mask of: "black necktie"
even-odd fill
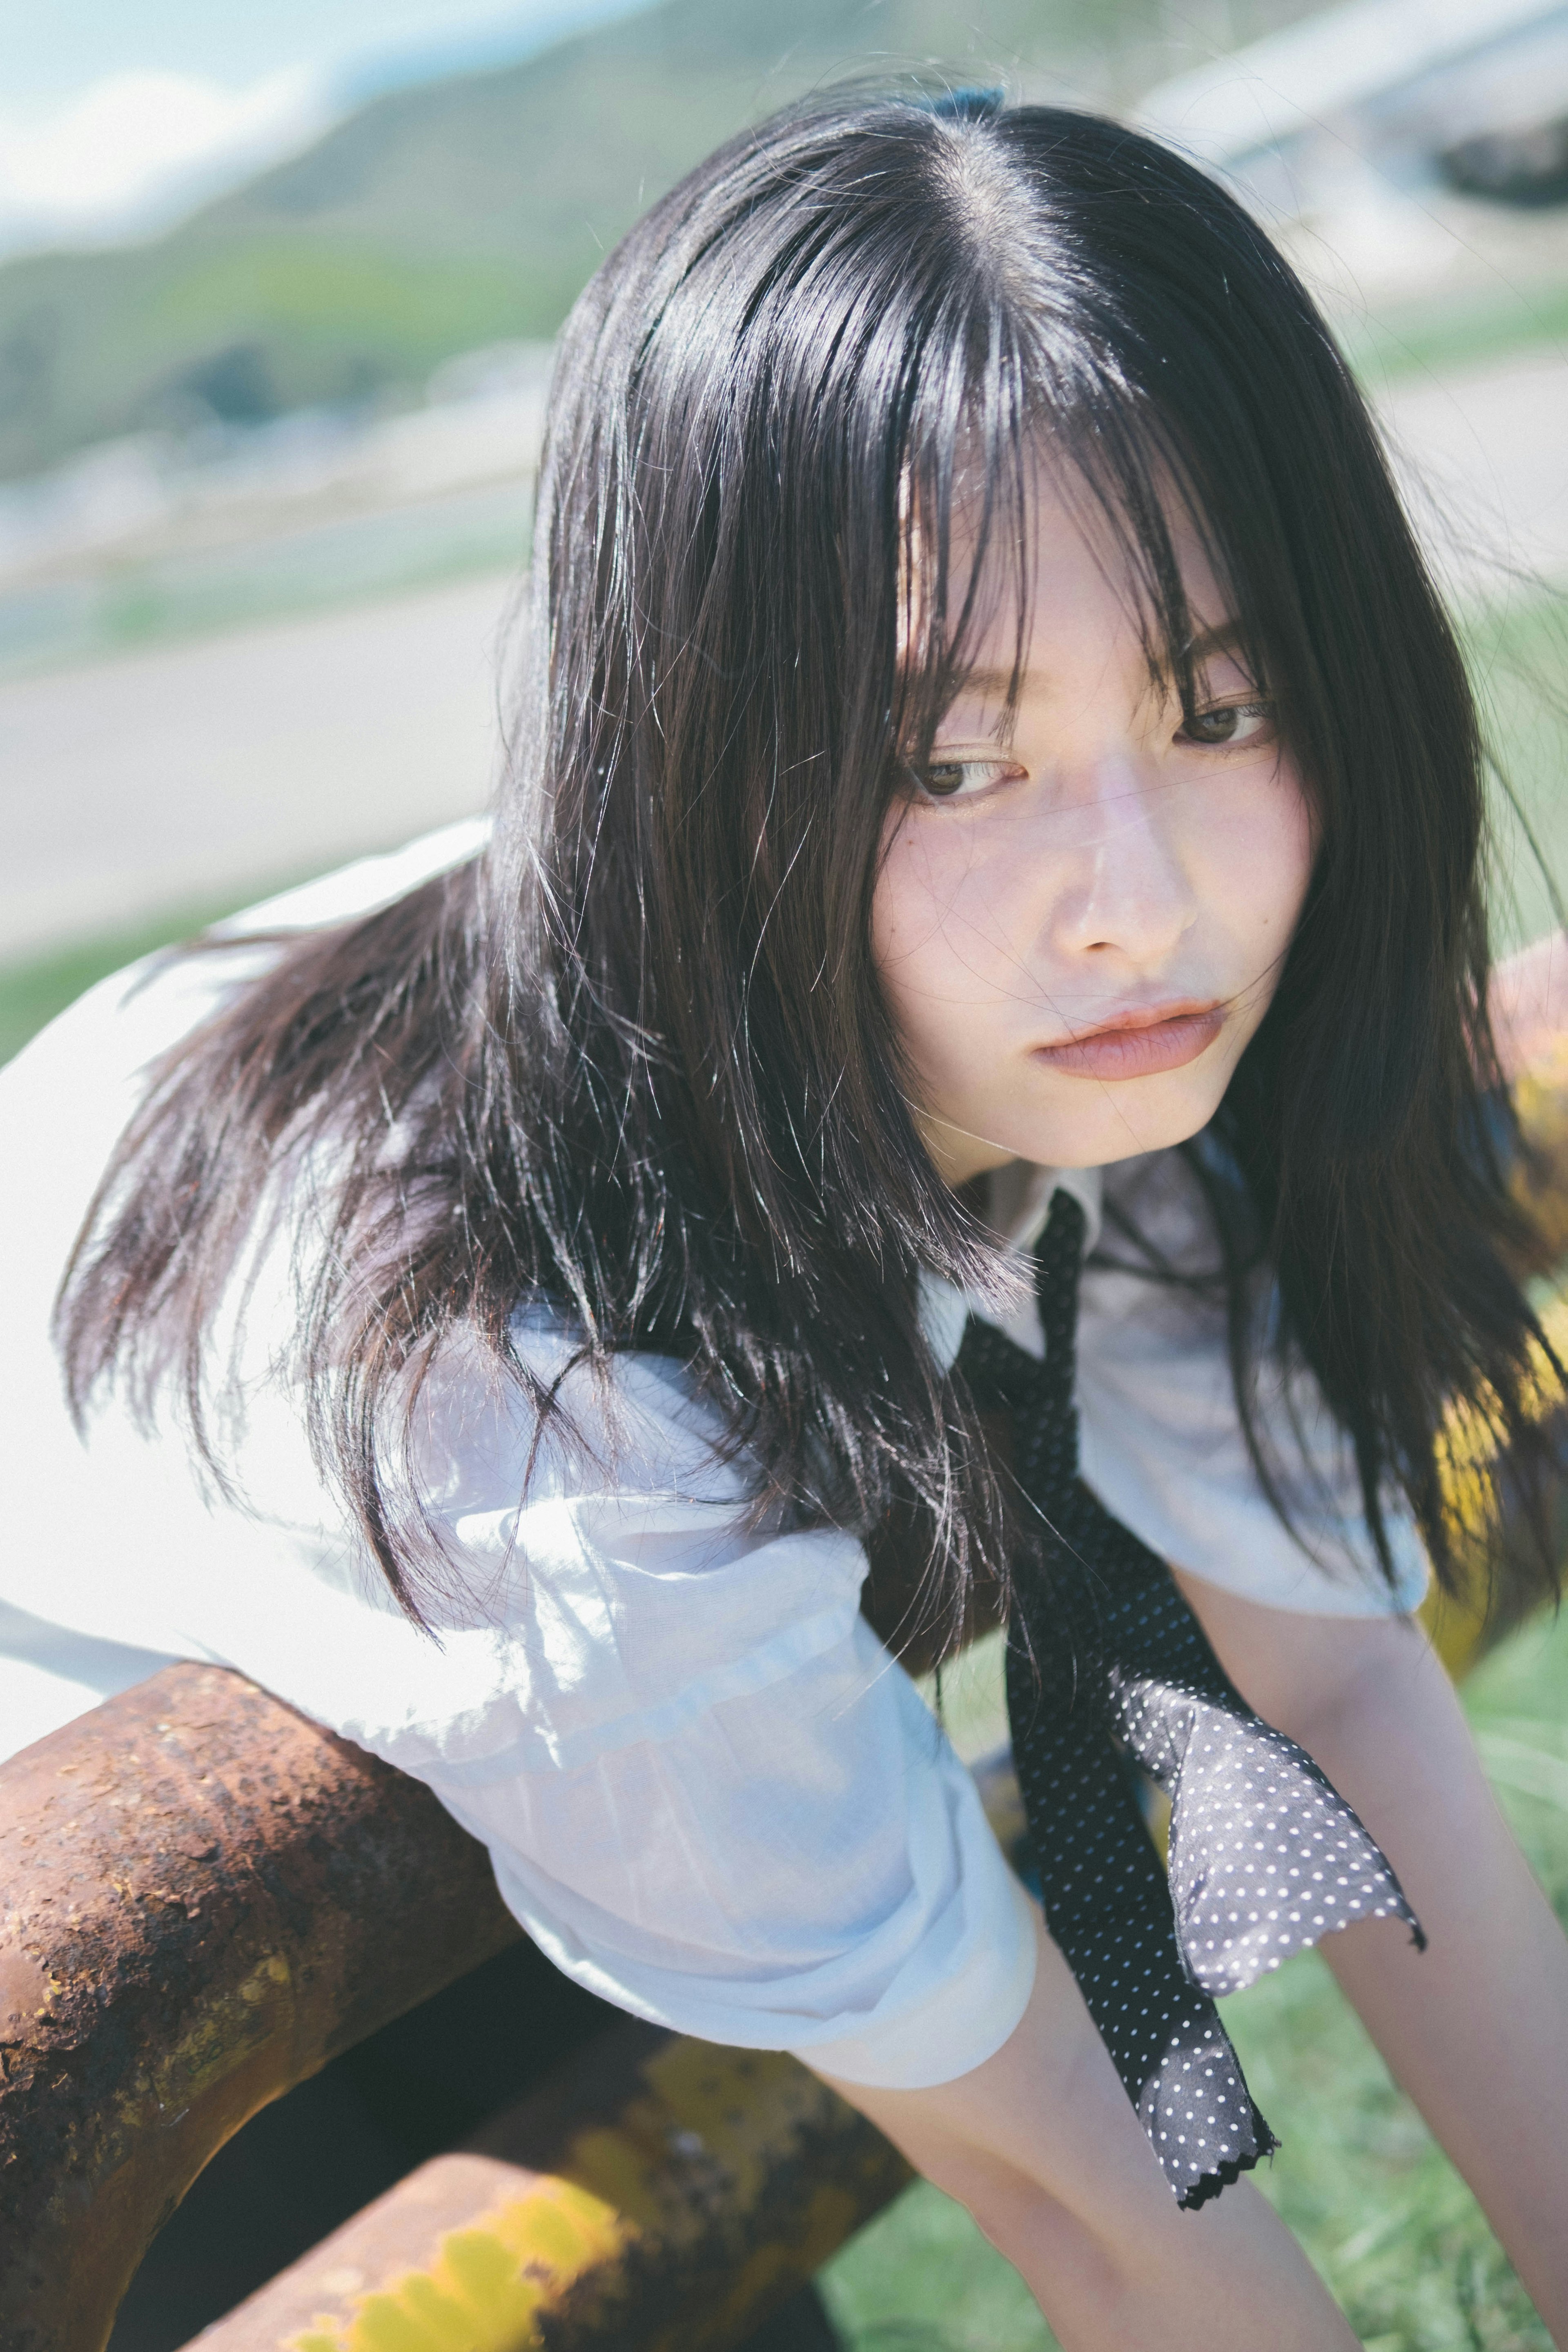
[[[972,1318],[955,1367],[982,1412],[1007,1411],[1015,1431],[1015,1475],[1039,1538],[1016,1565],[1006,1685],[1015,1757],[1047,1919],[1181,2207],[1196,2209],[1278,2145],[1249,2094],[1212,1997],[1241,1989],[1335,1927],[1394,1915],[1426,1940],[1390,1866],[1356,1816],[1303,1750],[1249,1710],[1229,1681],[1163,1561],[1104,1508],[1079,1479],[1074,1381],[1078,1288],[1086,1221],[1078,1201],[1058,1191],[1036,1258],[1045,1362]],[[1145,1823],[1134,1767],[1149,1774],[1172,1801],[1168,1879]]]

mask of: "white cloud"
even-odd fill
[[[0,247],[11,251],[47,245],[101,243],[151,232],[199,201],[304,144],[328,124],[332,112],[321,78],[304,69],[275,73],[237,90],[204,77],[140,70],[119,73],[97,82],[44,113],[0,113]]]

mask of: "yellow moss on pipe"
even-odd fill
[[[542,2352],[545,2326],[574,2293],[612,2311],[632,2265],[668,2269],[696,2259],[713,2236],[716,2215],[738,2253],[712,2273],[716,2296],[655,2339],[673,2352],[731,2340],[735,2324],[811,2275],[865,2217],[868,2203],[856,2183],[825,2169],[789,2207],[787,2231],[761,2227],[748,2248],[748,2215],[759,2219],[782,2160],[819,2129],[839,2103],[791,2058],[676,2040],[657,2050],[639,2071],[637,2089],[610,2122],[594,2122],[574,2137],[550,2176],[527,2175],[516,2196],[503,2195],[440,2237],[430,2253],[286,2337],[279,2352]]]

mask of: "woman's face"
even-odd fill
[[[1268,1004],[1306,894],[1314,851],[1310,812],[1297,772],[1275,735],[1270,709],[1226,642],[1233,615],[1192,528],[1173,530],[1199,647],[1197,720],[1189,730],[1174,694],[1152,683],[1121,557],[1109,531],[1046,489],[1038,499],[1032,615],[1021,693],[1010,722],[1004,705],[1017,632],[1008,613],[980,638],[974,676],[943,719],[925,776],[889,809],[872,913],[873,954],[913,1075],[920,1127],[941,1173],[951,1185],[1016,1158],[1065,1167],[1107,1163],[1190,1137],[1208,1122]]]

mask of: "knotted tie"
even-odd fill
[[[1079,1202],[1058,1191],[1036,1258],[1045,1362],[972,1317],[955,1365],[980,1410],[1012,1415],[1016,1483],[1038,1521],[1039,1544],[1016,1565],[1007,1653],[1007,1691],[1015,1758],[1048,1922],[1181,2207],[1198,2208],[1278,2145],[1250,2095],[1214,2004],[1332,1929],[1360,1918],[1398,1916],[1426,1942],[1390,1865],[1352,1811],[1301,1748],[1250,1711],[1229,1681],[1163,1561],[1105,1509],[1080,1480],[1074,1384],[1078,1289],[1086,1222]],[[1145,1823],[1134,1766],[1142,1768],[1172,1801],[1168,1879]]]

